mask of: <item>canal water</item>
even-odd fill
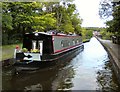
[[[70,60],[66,60],[63,62],[67,62],[59,67],[53,68],[42,69],[35,71],[30,72],[26,72],[14,75],[14,68],[12,67],[3,68],[3,79],[2,86],[3,90],[24,90],[25,92],[35,90],[72,90],[70,91],[79,90],[93,90],[110,91],[115,92],[119,91],[119,86],[113,72],[109,58],[107,53],[103,47],[95,37],[91,38],[90,42],[84,43],[84,51],[83,51],[76,56]]]

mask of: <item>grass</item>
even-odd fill
[[[83,39],[83,43],[88,42],[91,40],[89,39]]]
[[[89,42],[92,37],[87,37],[83,36],[82,38],[82,42],[85,43],[85,42]]]
[[[2,46],[2,60],[7,60],[5,59],[13,58],[14,54],[14,50],[16,46],[17,45],[19,45],[20,49],[22,46],[22,44],[13,44],[15,45],[8,45],[0,46],[1,48]]]

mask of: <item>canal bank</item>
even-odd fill
[[[108,53],[109,55],[110,60],[111,59],[112,66],[115,73],[117,77],[119,83],[120,85],[120,49],[119,51],[120,45],[116,44],[113,44],[112,41],[108,40],[104,40],[99,38],[97,38],[100,43],[101,43]]]

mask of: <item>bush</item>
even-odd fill
[[[84,29],[82,31],[82,37],[83,41],[86,40],[90,39],[93,35],[93,31],[92,30],[88,30]]]
[[[2,45],[6,45],[15,44],[22,43],[22,35],[20,34],[14,34],[10,36],[10,35],[4,33],[3,35],[2,33]]]
[[[109,40],[111,39],[112,33],[110,32],[105,31],[107,30],[103,30],[101,31],[100,32],[101,36],[102,34],[102,39]]]
[[[2,45],[7,45],[8,43],[8,35],[6,34],[2,34]]]

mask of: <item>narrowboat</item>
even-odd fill
[[[13,65],[18,66],[39,66],[43,63],[46,64],[54,62],[59,62],[59,58],[60,59],[64,58],[68,56],[72,53],[78,50],[81,51],[84,49],[84,45],[83,45],[81,36],[80,35],[72,34],[67,34],[59,33],[54,31],[50,31],[48,32],[38,32],[28,33],[24,34],[23,39],[23,45],[21,49],[20,50],[19,46],[16,46],[14,53],[15,64]]]

